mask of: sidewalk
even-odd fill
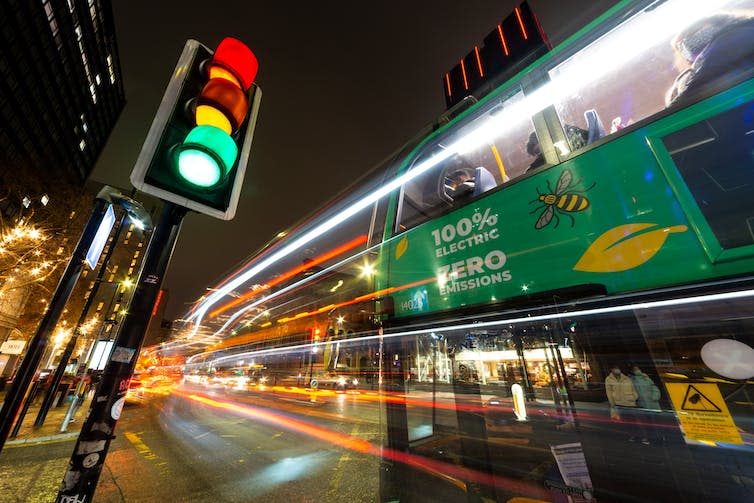
[[[61,432],[60,429],[71,402],[66,400],[57,408],[54,404],[48,411],[43,426],[35,429],[34,424],[43,399],[43,395],[38,395],[27,411],[16,437],[9,436],[5,444],[5,447],[61,441],[78,438],[82,420],[91,403],[91,398],[87,398],[80,406],[75,416],[75,420],[69,424],[66,432]],[[0,404],[5,400],[5,391],[0,391]]]

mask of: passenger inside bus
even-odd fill
[[[480,166],[473,169],[469,168],[463,168],[454,170],[443,177],[443,191],[447,199],[455,205],[463,205],[471,199],[476,197],[496,187],[497,183],[493,175],[485,168]]]
[[[529,155],[535,158],[533,162],[529,166],[525,172],[538,168],[544,165],[545,163],[544,155],[543,155],[536,132],[531,132],[529,139],[526,145],[526,150]]]
[[[671,44],[675,52],[675,64],[681,70],[665,96],[667,106],[674,104],[681,98],[696,94],[702,87],[719,78],[724,77],[739,79],[743,73],[751,71],[754,54],[754,14],[749,12],[741,13],[716,13],[689,26],[672,39]]]

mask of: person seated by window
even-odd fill
[[[533,162],[529,166],[526,171],[527,172],[543,166],[545,163],[544,155],[543,155],[536,132],[532,132],[526,145],[526,150],[529,155],[535,158]]]
[[[750,71],[754,60],[754,13],[718,13],[690,25],[674,37],[671,43],[676,55],[676,65],[681,71],[666,94],[665,101],[669,107],[681,98],[697,93],[701,88],[719,78],[732,74]]]
[[[589,135],[588,131],[577,126],[566,124],[564,127],[564,131],[569,145],[572,151],[576,151],[586,146],[588,142]]]
[[[572,152],[580,149],[587,145],[589,136],[588,131],[576,126],[565,124],[564,129],[565,137]],[[545,165],[546,163],[536,132],[532,132],[526,145],[526,151],[530,156],[535,157],[534,161],[530,164],[526,171],[527,172]],[[566,150],[565,154],[569,153]]]
[[[445,193],[450,197],[454,204],[473,198],[475,183],[473,176],[468,170],[459,169],[449,173],[444,179]]]

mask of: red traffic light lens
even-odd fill
[[[218,67],[232,74],[240,85],[243,91],[247,91],[255,79],[258,69],[258,62],[256,57],[253,53],[247,46],[237,39],[228,37],[221,41],[216,50],[210,63],[210,75],[212,75],[212,67]],[[222,72],[217,72],[216,76],[222,78]]]
[[[245,119],[248,109],[248,101],[245,93],[238,87],[226,79],[213,78],[204,87],[197,103],[196,120],[196,125],[211,125],[221,128],[229,134],[238,129]],[[226,124],[223,119],[227,120]]]

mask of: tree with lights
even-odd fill
[[[18,197],[19,191],[9,191],[4,197],[0,196],[0,208],[14,208],[17,210],[0,212],[0,314],[6,324],[14,324],[26,338],[32,333],[47,308],[47,303],[69,258],[82,224],[76,207],[83,207],[89,199],[81,188],[60,184],[52,199],[56,202],[50,204],[50,197],[45,195],[32,201],[28,196]]]

